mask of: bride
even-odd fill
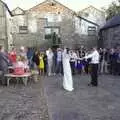
[[[69,60],[70,62],[69,50],[67,47],[65,50],[64,48],[63,55],[63,70],[64,74],[63,81],[63,88],[68,91],[73,91],[74,90],[73,85],[72,75],[71,70],[70,64]]]

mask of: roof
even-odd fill
[[[77,14],[76,12],[65,6],[59,2],[55,0],[46,0],[41,3],[29,9],[28,11],[32,10],[34,8],[38,7],[38,6],[43,4],[44,3],[49,2],[53,2],[57,3],[61,5],[72,12],[73,14],[74,15],[79,18],[82,19],[87,22],[92,24],[96,26],[100,26],[99,25],[89,20],[87,20],[87,19],[82,17],[78,15]]]
[[[17,7],[11,11],[13,12],[12,13],[14,16],[19,15],[24,15],[25,14],[25,10],[21,9],[23,8]],[[20,13],[16,13],[17,10],[20,10]]]
[[[98,24],[91,21],[87,19],[80,16],[76,16],[79,18],[83,20],[96,26],[99,27],[99,25]]]
[[[120,15],[118,15],[111,18],[111,19],[106,22],[106,24],[100,29],[102,30],[115,27],[119,25],[120,25]]]
[[[6,3],[1,0],[0,1],[6,8],[11,16],[13,16],[12,13]]]
[[[54,2],[61,5],[62,6],[74,13],[76,11],[74,11],[61,3],[55,0],[46,0],[37,5],[29,9],[28,11],[32,10],[32,9],[37,7],[47,2]]]
[[[92,8],[104,14],[106,14],[101,10],[100,10],[97,8],[91,5],[89,5],[89,6],[85,8],[78,12],[79,13],[84,12],[86,10],[90,8]]]

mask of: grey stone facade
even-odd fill
[[[78,25],[80,29],[79,30],[76,34],[76,30],[74,18],[77,17],[74,13],[74,11],[73,11],[56,1],[52,0],[53,1],[47,0],[42,3],[26,11],[22,10],[21,8],[17,8],[17,9],[13,11],[15,17],[12,18],[13,24],[13,44],[16,46],[22,46],[20,45],[31,47],[50,47],[53,45],[52,42],[52,38],[50,39],[45,39],[45,36],[48,32],[48,34],[52,34],[55,32],[60,37],[61,41],[61,43],[55,43],[57,44],[64,45],[72,48],[76,48],[82,46],[80,45],[84,45],[90,48],[97,45],[97,33],[94,35],[88,35],[88,30],[87,32],[88,27],[84,26],[84,24],[80,21],[84,21],[82,19],[78,18],[79,23]],[[20,33],[19,28],[19,26],[27,26],[27,32],[23,34],[24,33]],[[86,33],[82,33],[81,31],[82,29],[86,30]],[[90,24],[89,22],[85,21],[83,23]],[[16,21],[20,22],[19,23],[14,22]],[[21,20],[21,24],[20,21],[20,19]]]
[[[120,46],[120,25],[118,25],[118,26],[106,29],[101,31],[101,34],[100,39],[101,37],[100,41],[103,47],[107,47],[108,48]]]
[[[9,48],[10,43],[11,45],[12,39],[12,35],[10,34],[11,32],[10,27],[11,29],[11,25],[9,19],[10,17],[11,19],[12,14],[7,5],[8,4],[6,4],[2,1],[0,0],[0,45],[4,46],[4,47],[7,51]]]
[[[115,15],[117,16],[113,16],[110,20],[108,20],[104,26],[100,29],[99,36],[100,40],[99,38],[99,43],[101,47],[108,47],[106,48],[116,47],[120,46],[120,15]]]
[[[7,44],[7,32],[6,19],[6,9],[3,3],[0,1],[0,44],[4,46],[5,45],[6,45],[5,47],[7,47],[7,45],[5,44]]]

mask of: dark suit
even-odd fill
[[[0,76],[2,84],[5,84],[4,74],[8,72],[8,68],[9,62],[8,58],[4,53],[0,52],[0,66],[1,76],[0,74],[1,78]]]

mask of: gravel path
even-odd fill
[[[27,86],[25,87],[22,83],[16,84],[11,84],[9,85],[11,86],[7,87],[0,85],[0,120],[48,120],[48,108],[46,102],[46,100],[44,96],[44,91],[42,85],[42,80],[38,80],[40,81],[37,83],[29,82]]]

